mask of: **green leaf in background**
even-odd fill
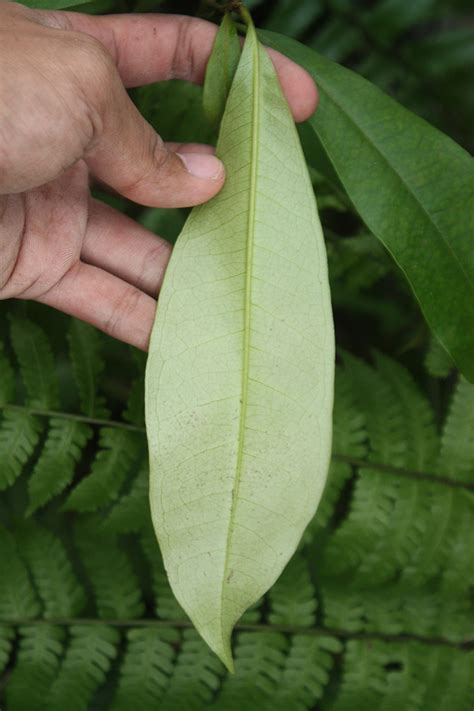
[[[227,182],[217,197],[192,212],[178,240],[165,277],[150,346],[146,377],[146,417],[150,452],[152,516],[172,588],[178,600],[210,646],[231,669],[230,633],[238,618],[275,582],[295,549],[318,504],[326,478],[330,452],[334,365],[334,338],[324,243],[312,187],[295,127],[269,59],[250,28],[225,112],[217,149],[227,168]]]
[[[218,125],[223,115],[227,99],[239,60],[241,52],[240,43],[235,25],[230,15],[226,13],[216,36],[212,52],[207,65],[203,91],[203,107],[206,115],[213,125]]]
[[[319,108],[309,125],[322,145],[340,180],[363,220],[388,249],[410,283],[427,321],[439,340],[469,380],[474,381],[474,167],[471,157],[449,138],[398,104],[361,77],[319,55],[295,41],[269,32],[261,32],[262,41],[285,54],[308,70],[318,83],[321,99]]]
[[[203,91],[201,87],[190,82],[178,80],[171,80],[139,88],[134,91],[134,100],[140,111],[158,132],[165,141],[182,142],[215,143],[215,128],[211,126],[204,113],[202,102]]]
[[[185,215],[184,211],[180,209],[150,208],[146,208],[141,214],[138,221],[147,229],[174,244],[185,222]]]

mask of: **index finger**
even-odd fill
[[[51,12],[45,11],[41,13],[48,23],[58,27],[88,34],[102,43],[113,57],[125,87],[133,87],[171,79],[183,79],[202,84],[217,29],[216,25],[201,19],[176,15],[147,14],[111,15],[99,17],[70,12]],[[283,90],[296,121],[305,121],[314,111],[318,101],[317,89],[311,76],[302,68],[278,52],[268,49]]]

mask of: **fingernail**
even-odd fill
[[[188,172],[195,177],[215,180],[220,179],[224,172],[224,167],[221,161],[213,155],[193,153],[182,154],[178,153],[177,155],[179,156]]]

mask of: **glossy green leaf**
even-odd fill
[[[213,49],[207,65],[203,91],[203,107],[206,115],[213,125],[218,125],[222,117],[241,53],[240,43],[235,25],[230,15],[226,12],[215,39]]]
[[[319,55],[295,41],[273,33],[261,32],[262,40],[305,67],[317,80],[321,98],[319,109],[309,122],[355,207],[369,228],[385,245],[408,279],[428,323],[442,344],[468,379],[474,381],[474,164],[468,153],[446,136],[404,108],[361,77]]]
[[[312,188],[295,127],[269,58],[250,29],[222,121],[217,151],[227,168],[227,180],[221,193],[208,203],[193,210],[179,238],[166,273],[150,345],[146,378],[146,415],[150,453],[152,515],[169,578],[176,597],[206,641],[231,669],[230,633],[243,612],[272,585],[295,550],[305,528],[315,512],[325,482],[330,454],[334,364],[334,340],[324,243]]]

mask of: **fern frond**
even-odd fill
[[[372,470],[361,469],[355,486],[349,514],[329,542],[324,554],[325,571],[331,575],[352,571],[361,584],[366,580],[375,585],[387,582],[408,565],[418,549],[425,534],[430,515],[431,497],[429,484],[415,479],[411,480]],[[377,368],[376,372],[352,357],[344,359],[359,394],[359,403],[367,418],[371,453],[369,459],[388,464],[422,469],[433,465],[439,444],[430,406],[406,371],[397,363],[379,354],[376,358]]]
[[[103,338],[101,333],[90,325],[75,319],[71,319],[68,336],[69,350],[73,372],[79,395],[82,412],[89,417],[104,418],[109,417],[109,410],[106,406],[104,397],[99,394],[99,382],[105,366],[105,362],[102,355]]]
[[[132,349],[132,355],[137,375],[132,381],[130,392],[123,415],[124,420],[138,426],[144,426],[145,422],[145,415],[144,406],[145,396],[144,392],[145,382],[145,371],[147,358],[144,352],[137,349]],[[165,212],[169,212],[167,209]]]
[[[273,624],[292,625],[308,627],[314,624],[317,605],[317,599],[315,590],[309,574],[308,565],[305,559],[299,554],[295,554],[288,564],[278,580],[271,589],[268,596],[270,607],[269,621]]]
[[[32,523],[23,525],[16,534],[18,548],[30,571],[43,606],[43,617],[48,618],[62,618],[73,617],[78,614],[85,604],[85,597],[84,590],[73,569],[69,556],[60,540],[49,531]]]
[[[383,565],[384,577],[378,575],[379,580],[387,580],[399,570],[404,569],[421,543],[426,531],[426,522],[429,517],[430,496],[429,489],[425,482],[392,477],[397,483],[397,493],[392,512],[388,531],[381,540],[377,541],[366,567],[367,575],[373,578],[372,571],[377,568],[381,571]],[[403,461],[404,466],[425,470],[433,467],[439,446],[439,441],[434,424],[432,408],[415,384],[408,372],[396,362],[377,353],[375,359],[378,371],[390,388],[392,398],[398,401],[404,414],[405,426],[406,453]],[[360,572],[364,574],[364,566]]]
[[[15,393],[15,376],[12,364],[4,351],[3,343],[0,340],[0,406],[13,401]]]
[[[304,534],[303,543],[308,545],[317,539],[318,535],[322,529],[329,525],[340,497],[341,493],[346,482],[354,475],[350,464],[336,461],[331,461],[329,468],[327,480],[322,497],[315,515],[309,524]]]
[[[4,528],[0,526],[0,559],[3,573],[0,588],[0,621],[26,619],[36,617],[40,611],[40,605],[26,568],[18,553],[13,536]]]
[[[420,585],[449,567],[451,552],[458,547],[464,548],[464,543],[461,539],[461,529],[466,516],[472,515],[472,498],[462,491],[434,485],[429,485],[429,513],[425,522],[425,535],[414,551],[410,564],[404,572],[403,577],[413,585]],[[437,469],[443,475],[468,482],[474,471],[474,386],[461,378],[458,383],[451,402],[449,413],[444,426]],[[463,572],[470,556],[466,553],[463,561],[458,561]],[[469,541],[473,539],[472,535],[466,542],[469,547]]]
[[[0,673],[3,672],[8,663],[13,645],[13,641],[15,636],[14,630],[10,627],[2,627],[0,624]]]
[[[161,711],[175,711],[179,709],[186,709],[190,711],[196,711],[201,710],[209,706],[212,699],[220,684],[220,680],[224,673],[224,667],[218,658],[212,653],[208,647],[194,630],[185,630],[182,635],[181,647],[174,666],[173,673],[159,706]]]
[[[430,339],[428,349],[425,356],[424,364],[427,371],[432,377],[439,378],[446,378],[455,366],[450,356],[433,334]]]
[[[405,413],[398,399],[393,397],[389,383],[378,372],[362,361],[345,353],[344,358],[344,368],[351,381],[356,403],[365,418],[370,447],[370,459],[395,466],[403,466],[405,462],[406,444],[406,432]]]
[[[44,703],[49,688],[57,674],[63,649],[64,629],[50,625],[20,627],[20,641],[17,653],[16,663],[10,677],[6,692],[6,711],[28,711],[45,708]]]
[[[472,482],[474,475],[474,385],[460,377],[450,404],[449,412],[443,428],[441,450],[439,461],[439,472],[458,480]]]
[[[429,647],[425,645],[419,645],[419,652],[416,657],[417,669],[417,684],[422,692],[419,707],[420,711],[432,708],[438,711],[468,711],[472,708],[474,668],[474,653],[440,647]]]
[[[377,642],[352,640],[347,643],[345,648],[343,674],[338,694],[332,707],[334,711],[367,711],[371,709],[379,709],[384,697],[384,693],[386,689],[386,672],[384,668],[386,661],[384,644]]]
[[[358,632],[363,630],[365,621],[365,594],[360,591],[354,590],[346,584],[341,584],[340,579],[337,582],[329,580],[322,580],[320,593],[321,597],[321,603],[324,613],[324,624],[330,628],[343,629],[349,632]]]
[[[154,598],[154,610],[157,617],[166,620],[178,620],[187,619],[187,615],[181,607],[174,596],[169,585],[160,550],[153,530],[150,529],[142,535],[141,540],[142,549],[147,559],[152,579],[152,583]]]
[[[11,320],[11,327],[10,332],[12,345],[19,364],[22,379],[27,395],[27,404],[32,407],[51,409],[57,409],[59,405],[59,388],[56,373],[56,366],[51,346],[44,330],[31,320],[14,316]]]
[[[92,429],[83,423],[67,419],[51,418],[46,440],[28,482],[29,504],[27,511],[27,516],[45,504],[52,498],[63,491],[70,483],[74,476],[75,467],[80,459],[87,442],[92,436]]]
[[[91,626],[74,626],[69,629],[70,637],[69,642],[64,659],[51,687],[48,697],[43,700],[44,708],[50,711],[87,711],[94,694],[98,688],[105,680],[112,663],[116,656],[120,637],[118,631],[106,625],[95,625]]]
[[[139,582],[128,557],[114,536],[104,534],[103,530],[96,524],[89,523],[88,527],[84,522],[76,531],[76,543],[85,569],[94,593],[94,601],[99,617],[103,619],[134,619],[142,616],[144,609]]]
[[[449,552],[453,545],[458,533],[458,528],[463,518],[462,514],[466,501],[464,492],[446,487],[441,487],[434,485],[428,485],[430,493],[430,504],[429,517],[426,523],[424,535],[403,572],[402,578],[410,585],[419,586],[438,575],[449,563],[448,558]]]
[[[342,652],[343,646],[340,641],[332,637],[313,637],[301,635],[292,635],[290,642],[290,646],[278,686],[268,705],[268,711],[308,711],[314,708],[316,703],[322,696],[330,678],[330,672],[334,664],[334,655]]]
[[[349,372],[338,366],[336,370],[334,403],[333,432],[333,450],[338,453],[361,459],[365,457],[367,452],[367,437],[366,416],[358,404],[354,384]]]
[[[130,711],[133,707],[143,711],[154,711],[158,708],[174,670],[175,646],[179,640],[179,634],[171,628],[158,632],[154,629],[131,629],[127,634],[127,645],[124,659],[120,668],[120,677],[116,694],[109,711]]]
[[[74,510],[82,512],[94,511],[117,498],[124,481],[140,451],[143,444],[143,438],[137,433],[117,428],[102,428],[100,432],[100,448],[92,464],[90,473],[74,488],[64,505],[64,510]]]
[[[145,422],[145,418],[144,403],[145,399],[144,388],[144,374],[135,379],[132,383],[130,394],[128,398],[127,405],[123,413],[124,420],[138,426],[144,426]]]
[[[398,402],[403,412],[405,424],[405,436],[407,444],[407,451],[402,465],[420,470],[430,470],[434,464],[439,448],[439,439],[435,427],[432,409],[427,399],[423,396],[409,372],[397,362],[379,353],[375,353],[375,364],[378,372],[390,389],[390,397]]]
[[[150,528],[151,524],[150,508],[148,499],[149,479],[149,472],[147,462],[143,462],[139,469],[137,474],[131,484],[129,491],[121,496],[111,509],[104,523],[105,530],[115,533],[123,533],[136,532]]]
[[[339,367],[336,370],[333,428],[333,450],[336,454],[350,456],[359,459],[365,458],[367,451],[367,433],[365,416],[357,404],[354,390],[351,379],[345,370]],[[353,475],[349,464],[332,460],[330,466],[325,489],[315,517],[309,525],[304,538],[305,543],[312,541],[320,529],[328,525],[334,513],[335,508],[345,482]]]
[[[367,568],[369,552],[375,549],[377,543],[389,530],[392,512],[397,491],[397,483],[390,480],[387,475],[369,470],[361,470],[355,484],[349,513],[340,526],[329,539],[323,553],[321,568],[322,576],[328,578],[345,574],[360,575],[361,567]],[[387,570],[378,569],[378,575],[386,578]],[[391,567],[393,561],[384,561]],[[366,572],[363,577],[367,579]]]
[[[0,490],[10,487],[21,474],[25,466],[32,456],[37,445],[44,425],[39,419],[23,411],[5,410],[0,425]]]
[[[446,553],[445,558],[446,564],[442,571],[442,588],[448,596],[454,594],[465,593],[474,586],[474,530],[472,524],[472,516],[474,509],[474,495],[471,491],[459,492],[455,531],[448,540],[445,546]]]
[[[288,640],[282,634],[262,632],[264,633],[242,633],[238,636],[234,650],[235,660],[235,675],[229,675],[225,678],[215,704],[219,711],[240,711],[244,708],[253,709],[264,709],[273,697],[277,689],[285,663],[285,659],[289,648]]]

